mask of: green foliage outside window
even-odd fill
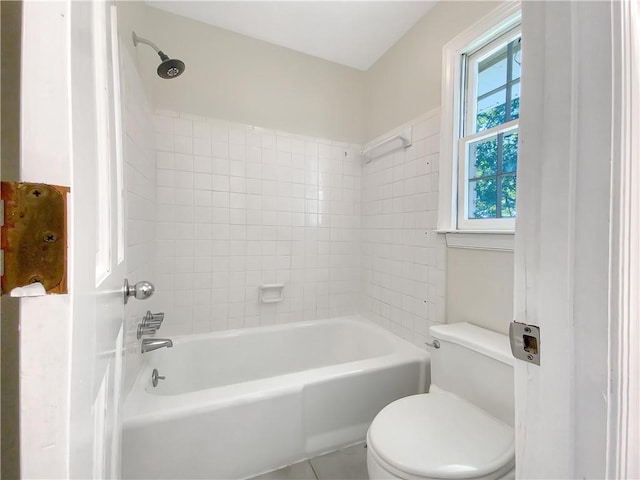
[[[516,211],[516,183],[517,149],[518,134],[517,129],[480,142],[474,145],[471,152],[469,191],[470,195],[469,218],[480,218],[515,217]],[[505,103],[477,114],[477,130],[481,131],[505,123]],[[519,118],[519,97],[511,101],[510,109],[511,119]],[[502,164],[497,166],[498,152],[498,142],[502,142]]]

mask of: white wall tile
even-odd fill
[[[426,339],[429,325],[444,322],[445,244],[434,232],[437,208],[438,112],[432,112],[413,124],[414,146],[382,157],[362,167],[357,147],[324,140],[314,140],[249,127],[227,128],[172,118],[173,134],[168,132],[167,120],[160,118],[152,122],[156,131],[158,203],[165,206],[157,211],[158,231],[156,262],[163,272],[157,300],[166,303],[165,309],[175,317],[172,332],[181,333],[263,325],[346,314],[361,310],[376,323],[418,344]],[[285,282],[285,302],[277,305],[259,304],[257,288],[261,283]],[[178,300],[173,291],[194,284],[196,274],[200,288]],[[142,239],[143,229],[136,227],[136,238]]]
[[[187,136],[173,135],[173,144],[175,153],[192,154],[193,152],[193,140],[191,136]]]
[[[206,156],[201,156],[195,155],[194,158],[194,168],[193,168],[195,172],[209,173],[213,173],[213,162],[211,158]]]
[[[207,122],[193,121],[193,136],[194,138],[210,140],[211,138],[211,130],[210,126]]]
[[[211,141],[207,138],[193,138],[193,151],[194,155],[198,155],[205,156],[211,155]]]
[[[358,147],[322,140],[303,139],[286,133],[248,127],[225,128],[202,121],[191,120],[187,115],[159,116],[153,123],[158,134],[157,162],[158,202],[162,205],[157,214],[157,240],[155,261],[163,271],[155,299],[168,312],[166,322],[172,325],[168,332],[175,334],[273,324],[356,312],[359,308],[360,282],[360,161],[344,161],[345,151],[356,152]],[[258,285],[285,282],[284,302],[278,306],[258,303]],[[332,189],[321,187],[319,170],[326,173],[326,182]],[[324,253],[318,258],[318,239],[322,239]],[[335,230],[331,226],[331,218],[335,216]],[[317,160],[320,151],[323,155],[322,161]],[[185,295],[175,293],[191,290]]]
[[[177,136],[186,136],[190,137],[193,136],[193,122],[190,120],[182,118],[173,118],[173,134]]]
[[[431,325],[444,322],[444,302],[446,247],[443,238],[435,233],[437,213],[438,182],[432,178],[433,166],[437,164],[439,112],[434,111],[413,123],[413,145],[407,149],[391,153],[373,160],[364,166],[362,174],[362,308],[366,315],[380,325],[421,346],[427,338],[428,329]]]
[[[192,155],[181,153],[174,153],[174,169],[178,171],[193,171],[194,167],[194,158]]]
[[[162,152],[158,151],[156,154],[156,167],[159,169],[174,169],[174,158],[172,153],[168,152]]]

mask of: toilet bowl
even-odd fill
[[[432,373],[433,383],[429,393],[410,396],[393,402],[380,411],[373,421],[367,433],[367,466],[370,479],[500,479],[515,478],[515,448],[513,422],[513,375],[512,360],[507,337],[469,324],[453,324],[431,328],[431,335],[439,341],[440,347],[432,353]]]

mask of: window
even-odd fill
[[[458,185],[457,204],[458,208],[457,223],[459,229],[498,229],[513,230],[516,211],[516,189],[518,126],[520,91],[521,41],[519,28],[515,28],[470,53],[460,56],[465,79],[463,87],[462,121],[458,149]]]
[[[443,48],[442,114],[440,160],[440,181],[438,231],[450,233],[452,238],[464,233],[464,246],[471,248],[492,248],[509,250],[512,243],[516,212],[516,185],[518,154],[518,126],[520,110],[520,72],[522,64],[520,20],[520,6],[518,2],[505,2],[490,14],[459,35]],[[473,246],[474,238],[480,239],[477,246]],[[495,239],[496,247],[488,245]]]

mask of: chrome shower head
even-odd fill
[[[162,63],[158,66],[157,71],[158,75],[162,78],[167,79],[171,79],[176,77],[183,73],[185,69],[185,64],[181,61],[177,59],[171,59],[167,56],[159,52],[162,59]]]
[[[159,76],[164,79],[172,79],[177,77],[183,73],[185,69],[185,63],[177,59],[171,59],[152,42],[140,37],[133,31],[132,35],[134,46],[137,46],[139,42],[146,44],[152,47],[160,57],[162,61],[156,70]]]

